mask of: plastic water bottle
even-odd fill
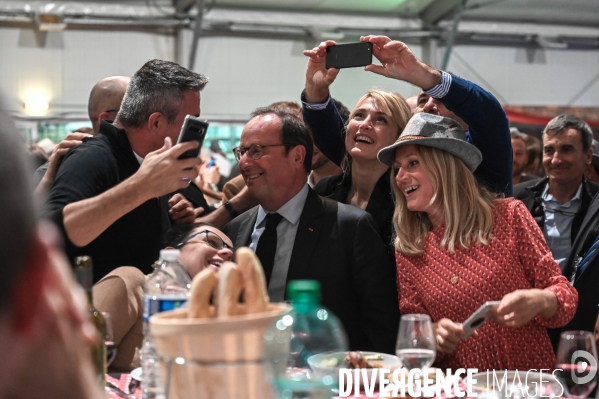
[[[331,399],[334,395],[333,389],[338,389],[339,365],[315,367],[313,356],[323,353],[347,352],[348,348],[346,335],[341,323],[332,313],[320,304],[320,284],[316,281],[306,280],[290,281],[287,287],[287,296],[293,306],[293,311],[276,321],[265,333],[265,357],[270,374],[272,385],[279,399]]]
[[[160,372],[160,362],[158,358],[154,341],[149,330],[149,320],[151,316],[159,312],[176,309],[186,304],[190,292],[191,280],[186,269],[178,262],[180,251],[175,249],[167,249],[160,252],[161,263],[155,269],[146,282],[145,286],[143,310],[143,328],[144,338],[141,351],[142,373],[142,381],[141,386],[143,399],[161,399],[165,397]]]

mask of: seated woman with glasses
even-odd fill
[[[133,369],[140,366],[140,350],[143,338],[142,327],[143,300],[144,288],[147,277],[138,268],[125,266],[116,269],[107,275],[93,286],[93,296],[96,309],[103,312],[109,312],[113,321],[114,337],[117,348],[117,354],[110,366],[110,372],[129,372]],[[169,230],[163,238],[164,247],[177,249],[181,251],[179,261],[187,270],[191,278],[207,267],[220,267],[221,263],[233,260],[233,246],[231,240],[223,233],[215,227],[206,223],[176,225]]]
[[[562,274],[547,245],[541,231],[522,202],[511,198],[501,200],[479,185],[473,174],[482,159],[480,151],[466,140],[466,133],[456,121],[440,116],[420,113],[414,115],[395,143],[379,152],[378,160],[391,167],[396,204],[393,221],[397,234],[395,243],[401,314],[428,314],[432,318],[437,350],[436,364],[443,369],[476,368],[480,371],[493,369],[502,370],[554,369],[555,357],[546,328],[563,327],[575,314],[579,295]],[[491,311],[492,320],[482,324],[478,330],[468,337],[462,323],[487,301],[500,301]]]

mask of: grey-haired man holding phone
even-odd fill
[[[152,59],[140,68],[132,78],[120,109],[113,124],[102,122],[99,132],[94,138],[85,139],[83,144],[66,154],[48,197],[45,208],[49,217],[63,233],[69,258],[84,254],[91,256],[95,263],[94,282],[118,266],[134,265],[146,273],[151,272],[151,264],[158,256],[160,235],[170,223],[168,215],[176,222],[192,222],[202,210],[196,210],[179,194],[168,200],[161,197],[186,187],[197,174],[195,166],[201,161],[197,158],[177,159],[181,154],[199,145],[195,141],[173,145],[177,141],[184,118],[188,115],[200,116],[200,92],[207,83],[207,77],[188,70],[173,62]]]

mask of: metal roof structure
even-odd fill
[[[35,23],[42,29],[81,29],[108,26],[124,29],[137,29],[174,30],[180,27],[195,29],[195,22],[199,19],[201,23],[197,31],[205,35],[229,35],[294,37],[298,36],[311,37],[315,40],[330,38],[342,41],[354,41],[363,34],[383,34],[409,42],[433,39],[442,45],[449,43],[565,49],[599,50],[599,2],[595,0],[451,0],[168,0],[92,0],[82,1],[66,0],[49,2],[20,0],[14,1],[0,0],[0,25],[28,24]]]

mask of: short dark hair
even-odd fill
[[[280,108],[272,107],[262,107],[255,110],[251,113],[251,118],[268,114],[275,114],[281,121],[281,141],[286,144],[285,149],[287,154],[291,148],[299,145],[304,146],[306,153],[304,161],[304,168],[306,173],[310,173],[313,153],[313,140],[311,131],[307,125],[298,117]]]
[[[184,92],[189,91],[201,91],[208,82],[208,78],[203,75],[189,70],[173,62],[155,59],[147,62],[132,77],[119,111],[115,120],[126,128],[137,128],[143,125],[152,113],[161,112],[166,118],[169,124],[173,124],[182,107]]]
[[[4,111],[4,107],[0,103],[0,257],[1,261],[0,270],[0,313],[4,312],[8,305],[9,299],[14,289],[14,285],[24,267],[29,247],[32,242],[37,221],[32,192],[33,186],[31,182],[32,169],[27,159],[27,155],[23,141],[18,135],[10,116]]]
[[[205,226],[209,226],[218,229],[217,227],[210,223],[202,222],[195,222],[197,223],[192,223],[176,224],[164,233],[161,242],[163,248],[170,246],[175,247],[189,236],[191,235],[193,231],[200,227]]]
[[[575,116],[566,114],[561,114],[550,120],[543,132],[543,136],[548,135],[555,135],[560,133],[566,129],[571,128],[576,130],[580,133],[584,152],[591,148],[593,138],[593,134],[589,125],[583,120]]]
[[[284,111],[292,114],[300,118],[301,120],[302,116],[302,109],[299,105],[298,103],[289,101],[279,101],[271,104],[267,107],[278,108],[283,109]]]

